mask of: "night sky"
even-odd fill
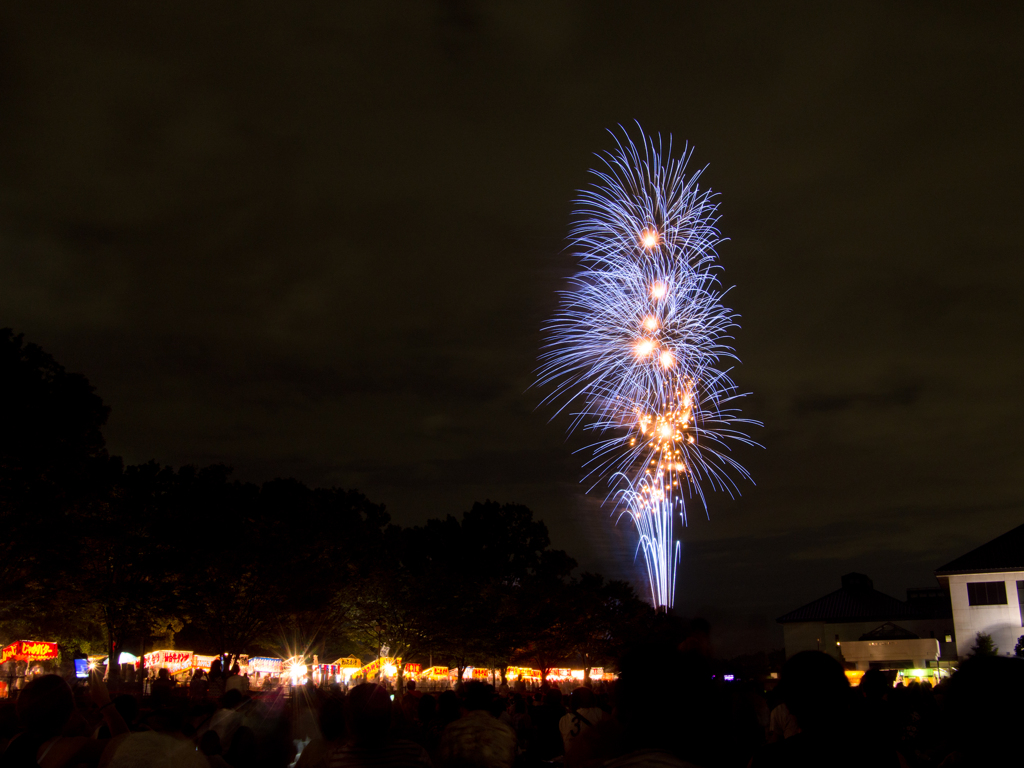
[[[775,617],[838,587],[840,574],[856,569],[899,598],[907,586],[930,586],[937,566],[1024,521],[1024,301],[1024,193],[1024,5],[1004,3],[999,13],[947,3],[860,4],[520,2],[67,5],[59,13],[32,2],[0,5],[0,319],[91,380],[111,408],[107,449],[131,462],[230,463],[237,478],[259,482],[279,476],[360,489],[405,525],[464,509],[484,498],[528,504],[585,568],[637,580],[633,534],[583,493],[577,441],[530,387],[544,323],[575,264],[565,239],[575,191],[587,184],[594,152],[613,146],[606,129],[631,122],[695,145],[694,163],[721,197],[724,279],[744,325],[734,343],[744,363],[734,373],[765,449],[741,453],[756,482],[738,500],[712,495],[709,520],[695,508],[684,541],[677,607],[712,619],[720,654],[782,645]]]

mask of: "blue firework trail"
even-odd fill
[[[581,267],[561,296],[559,309],[546,327],[537,384],[551,387],[547,399],[573,415],[571,429],[583,429],[595,435],[585,467],[591,487],[607,482],[619,518],[628,516],[636,526],[655,607],[672,607],[680,545],[674,534],[676,516],[686,525],[686,499],[697,499],[707,513],[706,489],[738,493],[737,481],[751,478],[729,452],[736,442],[754,445],[745,430],[758,423],[742,417],[736,403],[742,395],[730,377],[731,364],[739,361],[730,345],[738,317],[722,303],[726,293],[718,278],[718,206],[713,193],[697,184],[702,172],[686,173],[692,151],[688,146],[674,159],[671,144],[642,134],[638,147],[624,130],[613,151],[598,155],[604,168],[592,171],[596,183],[579,194],[569,239]]]

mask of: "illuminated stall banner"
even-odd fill
[[[283,660],[278,658],[262,657],[253,657],[248,659],[248,671],[251,673],[256,673],[274,676],[280,676],[283,668]]]
[[[405,675],[411,675],[418,676],[421,672],[421,665],[417,663],[407,663],[405,666]]]
[[[484,668],[472,668],[472,679],[486,679],[491,677],[491,670]]]
[[[158,650],[144,655],[144,663],[146,668],[166,668],[170,674],[174,674],[192,668],[194,655],[192,651]]]
[[[50,660],[58,657],[58,646],[56,642],[20,640],[13,643],[4,648],[0,652],[0,664],[11,660],[28,662]]]
[[[542,676],[542,671],[530,668],[509,666],[506,671],[506,677],[510,679],[522,678],[523,679],[540,679]]]
[[[385,657],[381,657],[366,665],[361,669],[359,674],[367,678],[376,674],[381,670],[385,676],[389,676],[394,674],[401,663],[401,658]]]
[[[362,670],[363,664],[360,659],[353,657],[344,657],[336,660],[333,664],[344,670]]]
[[[449,667],[433,666],[425,670],[421,675],[421,677],[436,679],[440,679],[447,678],[449,674]]]
[[[218,657],[216,656],[211,656],[194,654],[192,662],[192,669],[201,670],[208,673],[212,664]]]

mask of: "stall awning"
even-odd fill
[[[19,640],[0,650],[0,663],[11,661],[23,661],[27,662],[47,660],[57,658],[58,654],[58,644],[54,642],[29,640]]]

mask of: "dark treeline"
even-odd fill
[[[276,479],[260,486],[234,481],[225,466],[169,468],[156,463],[128,466],[106,452],[102,429],[110,412],[84,376],[67,372],[45,352],[8,329],[0,332],[0,384],[3,388],[0,469],[0,635],[2,640],[29,638],[57,640],[64,651],[134,652],[177,646],[202,653],[318,654],[323,662],[348,654],[375,656],[383,646],[406,660],[463,668],[468,665],[501,667],[518,661],[546,669],[562,665],[602,666],[614,658],[624,640],[650,629],[656,616],[628,585],[591,574],[573,575],[577,563],[564,551],[551,549],[547,527],[522,505],[479,502],[462,515],[407,528],[392,524],[383,506],[352,490],[312,489],[294,479]]]

